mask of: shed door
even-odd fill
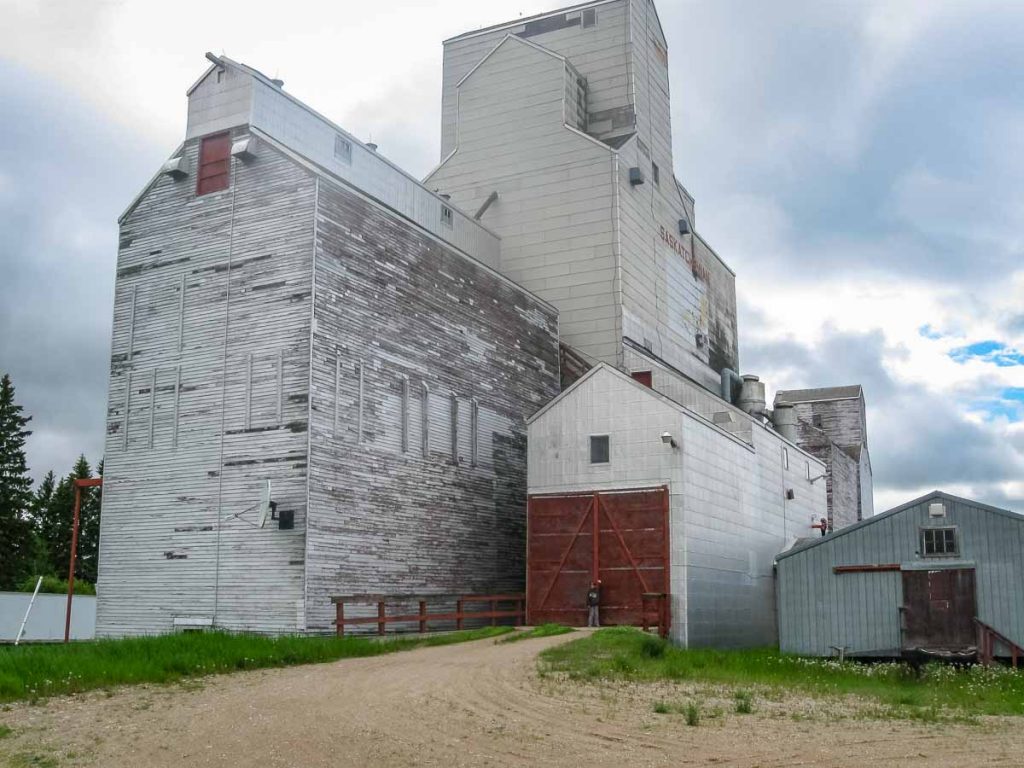
[[[903,649],[959,649],[975,645],[975,633],[973,621],[975,617],[975,573],[973,569],[943,569],[930,571],[918,570],[902,571],[904,600],[903,613]]]
[[[591,580],[597,577],[601,582],[601,624],[641,625],[643,621],[643,593],[669,593],[668,518],[668,494],[666,488],[650,489],[550,496],[530,496],[528,508],[528,575],[527,616],[530,623],[556,622],[579,626],[586,623],[585,597]],[[653,619],[656,603],[648,605],[649,619]]]

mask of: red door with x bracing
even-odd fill
[[[527,622],[533,624],[552,622],[580,626],[586,623],[587,614],[585,600],[590,581],[601,580],[601,624],[641,626],[644,622],[644,594],[669,593],[668,490],[661,488],[530,496],[528,504]]]

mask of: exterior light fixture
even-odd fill
[[[666,444],[671,446],[673,448],[677,448],[678,445],[671,434],[666,431],[661,436],[661,441]]]

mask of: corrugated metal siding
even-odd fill
[[[285,632],[297,629],[303,578],[308,364],[314,177],[266,146],[257,160],[245,165],[233,160],[230,189],[196,198],[194,175],[177,182],[161,176],[122,223],[115,299],[101,534],[97,634],[112,635],[170,631],[175,616],[215,617],[219,627]],[[272,478],[279,508],[296,511],[295,531],[254,528],[254,512],[264,478]],[[184,150],[195,169],[198,141],[189,141]]]
[[[317,221],[316,324],[314,333],[309,535],[307,557],[307,625],[311,631],[331,631],[334,616],[331,595],[377,591],[450,593],[523,588],[525,533],[525,418],[556,394],[558,387],[557,319],[555,312],[524,291],[457,254],[350,191],[325,182],[321,186]],[[472,401],[478,401],[477,465],[472,464]],[[452,458],[452,395],[457,403],[457,461]],[[423,454],[424,396],[427,403],[428,451]],[[402,451],[402,423],[408,423],[407,450]]]
[[[901,573],[894,572],[833,574],[836,565],[899,563],[905,568],[949,567],[958,563],[974,564],[976,572],[978,618],[1019,644],[1024,644],[1024,594],[1019,587],[1024,581],[1024,517],[1018,518],[959,501],[945,500],[947,518],[929,518],[928,496],[918,504],[888,516],[878,518],[834,536],[817,545],[777,561],[780,644],[782,651],[812,655],[831,655],[831,646],[846,646],[848,654],[887,655],[898,653],[900,638]],[[960,554],[957,558],[923,558],[919,555],[921,527],[953,525],[959,528]]]
[[[754,427],[751,445],[664,401],[645,387],[604,367],[579,383],[529,424],[529,490],[533,494],[647,487],[668,484],[670,489],[672,639],[681,644],[729,647],[774,644],[776,637],[772,567],[774,555],[792,537],[808,535],[811,517],[824,515],[825,486],[806,482],[804,460],[810,460],[816,475],[824,466],[790,447],[790,470],[782,468],[782,439],[759,426]],[[594,434],[610,434],[611,461],[607,464],[590,464],[587,439]],[[681,448],[673,451],[660,440],[666,430],[675,437]],[[795,488],[795,500],[785,500],[785,488]]]

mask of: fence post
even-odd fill
[[[385,601],[378,601],[378,635],[385,635],[386,619],[386,614]]]
[[[463,630],[463,601],[461,598],[457,600],[456,613],[456,626],[457,630]]]
[[[492,627],[496,626],[497,622],[496,612],[497,610],[497,600],[490,600],[491,624]]]
[[[344,603],[340,601],[336,603],[336,631],[338,636],[340,637],[344,635]]]
[[[424,634],[427,630],[426,611],[426,600],[419,600],[419,613],[420,617],[419,626],[419,632]]]

